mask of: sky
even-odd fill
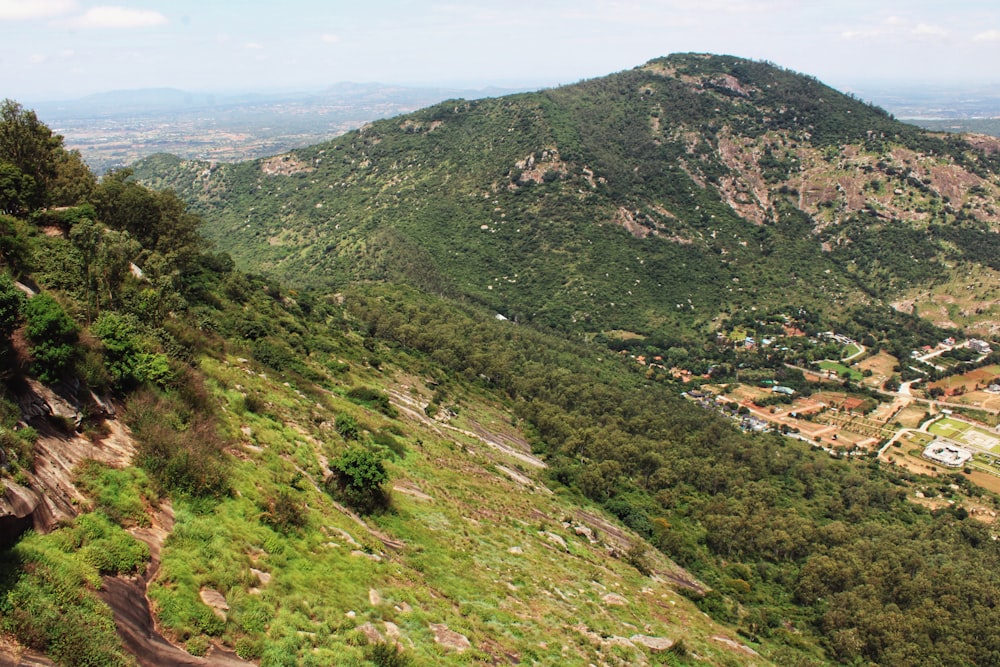
[[[652,58],[687,51],[722,53],[767,61],[811,75],[842,90],[875,85],[1000,84],[1000,0],[522,0],[518,2],[487,0],[0,0],[0,95],[26,103],[70,99],[97,92],[167,87],[199,92],[264,92],[318,90],[341,81],[479,88],[491,86],[538,87],[565,84],[638,66]]]

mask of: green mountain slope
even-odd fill
[[[709,620],[683,593],[696,596],[707,588],[598,506],[548,478],[546,463],[531,453],[530,424],[513,417],[511,397],[445,366],[370,335],[371,325],[354,312],[365,297],[353,293],[349,300],[295,292],[235,270],[228,257],[205,252],[193,218],[173,195],[150,191],[118,174],[98,182],[33,114],[7,101],[0,108],[0,158],[8,213],[0,214],[0,474],[2,478],[0,577],[0,661],[18,664],[100,665],[253,664],[269,665],[630,664],[706,662],[719,665],[763,662],[730,625]],[[630,379],[631,371],[606,362],[604,372]]]
[[[137,176],[147,183],[174,188],[207,219],[206,234],[240,263],[303,284],[334,288],[356,279],[402,280],[442,293],[471,298],[509,317],[536,321],[555,328],[591,331],[626,329],[648,333],[706,328],[721,314],[759,307],[803,307],[838,315],[854,305],[885,305],[916,285],[932,286],[972,265],[986,265],[991,282],[998,268],[978,254],[997,249],[997,147],[974,146],[955,136],[927,134],[805,76],[738,58],[688,54],[655,60],[633,70],[547,91],[472,102],[451,101],[405,116],[375,123],[332,142],[270,159],[236,165],[211,165],[158,156],[136,165]]]
[[[744,433],[719,415],[677,395],[677,385],[598,343],[500,319],[491,307],[433,292],[457,291],[457,281],[433,264],[446,247],[423,248],[397,230],[354,241],[358,267],[423,284],[353,282],[340,291],[314,291],[241,272],[227,255],[207,252],[196,219],[173,194],[150,191],[119,172],[97,181],[32,114],[4,103],[0,137],[19,136],[35,149],[29,160],[0,141],[0,167],[8,212],[0,216],[0,460],[5,490],[4,538],[16,544],[0,552],[0,629],[16,663],[24,646],[65,665],[177,664],[247,664],[437,665],[442,664],[642,665],[993,664],[1000,641],[1000,548],[986,519],[1000,504],[958,472],[930,479],[773,433]],[[496,191],[540,205],[578,199],[547,166],[534,186],[514,185],[535,173],[542,154]],[[24,499],[43,494],[61,513],[30,512],[38,531],[25,533]],[[315,185],[301,172],[260,183]],[[291,157],[266,164],[272,173],[303,168]],[[551,218],[530,228],[551,242]],[[425,204],[459,215],[459,207],[431,198]],[[907,332],[914,323],[901,317],[890,333]],[[667,238],[626,234],[627,243]]]

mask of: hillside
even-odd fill
[[[273,158],[236,165],[211,165],[156,156],[135,166],[140,181],[176,189],[207,221],[206,234],[243,265],[303,284],[335,288],[357,279],[403,280],[440,293],[470,298],[508,317],[586,333],[624,329],[647,335],[715,329],[721,316],[763,307],[807,308],[841,320],[855,307],[886,309],[909,289],[928,289],[956,278],[982,287],[983,296],[965,307],[978,315],[956,323],[992,335],[1000,324],[996,301],[984,295],[1000,285],[996,255],[1000,212],[995,208],[1000,142],[929,134],[806,77],[767,64],[726,57],[687,54],[655,60],[630,71],[541,92],[475,101],[452,100],[406,116],[373,123],[334,141]]]
[[[474,103],[455,102],[373,126],[338,142],[261,162],[214,168],[163,156],[149,163],[175,175],[198,173],[204,222],[173,192],[148,189],[125,170],[97,179],[34,114],[7,100],[0,108],[0,341],[0,457],[6,501],[0,562],[0,656],[16,664],[437,665],[441,664],[658,665],[994,664],[1000,640],[1000,545],[995,537],[1000,498],[976,485],[972,468],[907,467],[794,429],[753,429],[749,415],[777,416],[791,393],[876,405],[910,371],[923,380],[978,364],[976,383],[991,380],[1000,355],[953,344],[922,370],[910,351],[950,333],[879,303],[921,286],[924,264],[945,270],[952,291],[972,272],[988,280],[994,203],[989,158],[955,139],[929,137],[798,75],[736,59],[680,56],[582,86],[596,106],[572,98],[575,87]],[[676,89],[676,118],[714,118],[726,98],[745,115],[744,128],[773,122],[733,89],[778,103],[801,85],[801,111],[760,134],[788,132],[787,150],[803,156],[857,133],[893,131],[892,151],[930,141],[946,173],[975,177],[982,206],[927,214],[926,221],[867,226],[825,205],[810,217],[804,189],[771,192],[761,225],[740,217],[722,198],[736,169],[716,174],[722,141],[663,133],[646,144],[649,118],[619,81]],[[867,355],[891,377],[867,387],[853,377],[807,380],[819,363]],[[912,216],[939,196],[905,180],[885,202]],[[833,228],[859,235],[844,249],[886,264],[854,264],[816,243]],[[230,239],[255,238],[260,246],[231,243],[245,269],[201,236],[228,223]],[[598,286],[623,290],[622,277],[639,300],[598,309]],[[724,404],[727,391],[755,393],[759,402]],[[814,109],[829,97],[845,114],[831,118]],[[882,246],[910,251],[909,262],[889,262]],[[793,274],[768,269],[775,257],[797,262]],[[901,460],[912,447],[872,440]],[[996,419],[967,430],[983,444]],[[932,399],[905,418],[927,423]],[[869,420],[845,409],[842,419],[867,430]],[[958,431],[960,406],[944,425]],[[673,169],[655,171],[674,150]],[[839,304],[830,295],[854,285]],[[286,282],[264,272],[289,271]]]
[[[150,191],[119,174],[97,181],[33,113],[8,100],[0,111],[0,168],[5,179],[0,290],[0,458],[5,499],[0,504],[4,549],[0,554],[0,659],[6,664],[104,665],[293,664],[429,665],[469,663],[608,664],[686,663],[695,652],[707,664],[767,664],[732,627],[709,620],[692,601],[708,588],[595,504],[547,477],[547,464],[531,452],[530,425],[513,416],[511,398],[475,380],[376,338],[356,312],[366,297],[305,294],[236,270],[226,256],[206,252],[194,219],[173,195]],[[617,364],[604,364],[610,378],[631,376]]]

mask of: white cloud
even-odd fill
[[[255,42],[249,42],[244,44],[244,48],[250,50],[261,50],[265,48],[262,44]]]
[[[978,42],[995,42],[1000,41],[1000,30],[994,29],[982,32],[981,32],[973,36],[973,41]]]
[[[102,28],[125,29],[157,26],[166,24],[170,21],[164,15],[157,11],[116,6],[101,6],[90,9],[73,23],[78,27],[87,28]]]
[[[340,42],[340,37],[335,34],[323,34],[320,39],[325,43],[331,44],[335,44]]]
[[[44,63],[47,59],[45,55],[41,54],[34,54],[30,56],[29,61],[32,64],[40,64]]]
[[[74,10],[76,6],[75,0],[0,0],[0,21],[9,20],[20,20],[48,18],[66,14]]]
[[[885,34],[883,30],[876,28],[866,28],[868,29],[846,30],[841,32],[841,37],[846,40],[870,39],[877,38]]]
[[[910,20],[897,16],[889,16],[878,23],[846,30],[840,33],[841,38],[847,40],[877,40],[890,39],[927,40],[948,38],[952,33],[942,26],[925,23],[918,23],[914,25]]]
[[[941,26],[919,23],[911,32],[911,34],[918,37],[927,38],[941,38],[950,36],[950,32]]]

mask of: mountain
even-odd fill
[[[589,85],[587,98],[551,91],[477,103],[458,101],[373,126],[334,143],[266,161],[216,168],[162,155],[147,164],[175,177],[200,169],[189,194],[213,218],[202,220],[174,192],[149,189],[124,169],[97,179],[34,114],[7,100],[0,109],[0,467],[5,493],[0,508],[0,661],[16,664],[427,665],[470,664],[653,665],[993,664],[1000,641],[1000,545],[994,534],[1000,499],[993,451],[996,408],[959,402],[1000,373],[1000,357],[983,339],[919,352],[950,333],[878,303],[905,288],[876,282],[920,277],[926,249],[953,281],[923,287],[949,290],[973,278],[975,299],[990,300],[992,158],[961,139],[929,136],[796,74],[731,58],[676,56]],[[718,166],[740,146],[720,124],[664,127],[629,110],[661,79],[677,89],[676,117],[718,117],[728,90],[749,128],[764,122],[734,89],[784,99],[801,86],[800,111],[787,106],[788,146],[770,153],[783,180],[761,183],[739,217],[733,188],[756,171]],[[563,323],[557,307],[575,293],[581,310],[596,296],[572,288],[598,264],[634,290],[654,262],[665,290],[694,290],[697,298],[666,315],[653,302],[631,320],[610,311]],[[909,168],[865,204],[873,211],[857,222],[846,179],[843,211],[789,188],[844,160],[841,178],[863,179],[865,164],[844,140],[860,115],[887,164],[869,168],[887,179],[896,159]],[[285,250],[269,268],[238,243],[244,270],[200,235],[225,220],[227,197],[244,217],[229,233],[270,230],[256,251]],[[962,468],[934,467],[920,447],[962,430],[980,445]],[[744,310],[710,320],[697,310],[731,285]],[[754,275],[779,256],[816,285]],[[886,265],[848,264],[826,230],[847,227],[846,249]],[[858,305],[821,300],[837,282],[856,287]],[[947,177],[969,200],[946,202],[929,186]],[[489,261],[530,267],[496,282]],[[299,225],[309,211],[335,216],[312,231]],[[951,152],[905,154],[910,141]],[[262,269],[303,270],[282,283]],[[808,110],[832,100],[843,118]],[[793,395],[812,407],[796,418]],[[649,200],[664,212],[621,204]],[[910,262],[889,259],[885,242]]]
[[[998,285],[996,184],[1000,141],[927,133],[807,77],[767,64],[729,57],[686,54],[657,59],[630,71],[541,92],[474,101],[453,100],[404,116],[375,122],[331,142],[244,164],[218,165],[153,157],[134,166],[138,179],[177,190],[207,220],[206,235],[241,264],[302,284],[334,288],[356,279],[399,279],[443,293],[472,299],[512,319],[588,333],[625,329],[647,335],[714,328],[722,316],[763,308],[807,309],[847,320],[852,309],[884,309],[914,293],[961,281],[971,271],[992,290]],[[995,332],[1000,318],[995,301],[982,298],[964,310],[979,314],[937,323]]]
[[[308,294],[235,270],[231,258],[209,251],[196,231],[199,223],[173,194],[150,191],[118,172],[98,180],[35,114],[8,100],[0,106],[0,165],[4,212],[0,214],[0,616],[0,663],[16,665],[453,665],[483,662],[502,664],[643,664],[694,659],[719,666],[758,659],[733,626],[706,618],[696,603],[709,589],[605,509],[549,478],[530,424],[515,415],[512,396],[369,332],[365,305],[376,293]],[[412,295],[402,305],[443,309],[441,321],[503,330],[493,316]],[[634,383],[633,372],[613,359],[565,365],[595,372],[623,390]],[[536,353],[566,355],[572,348],[562,340],[526,331]],[[557,367],[548,363],[537,366],[535,377]],[[656,395],[680,403],[659,387]]]

